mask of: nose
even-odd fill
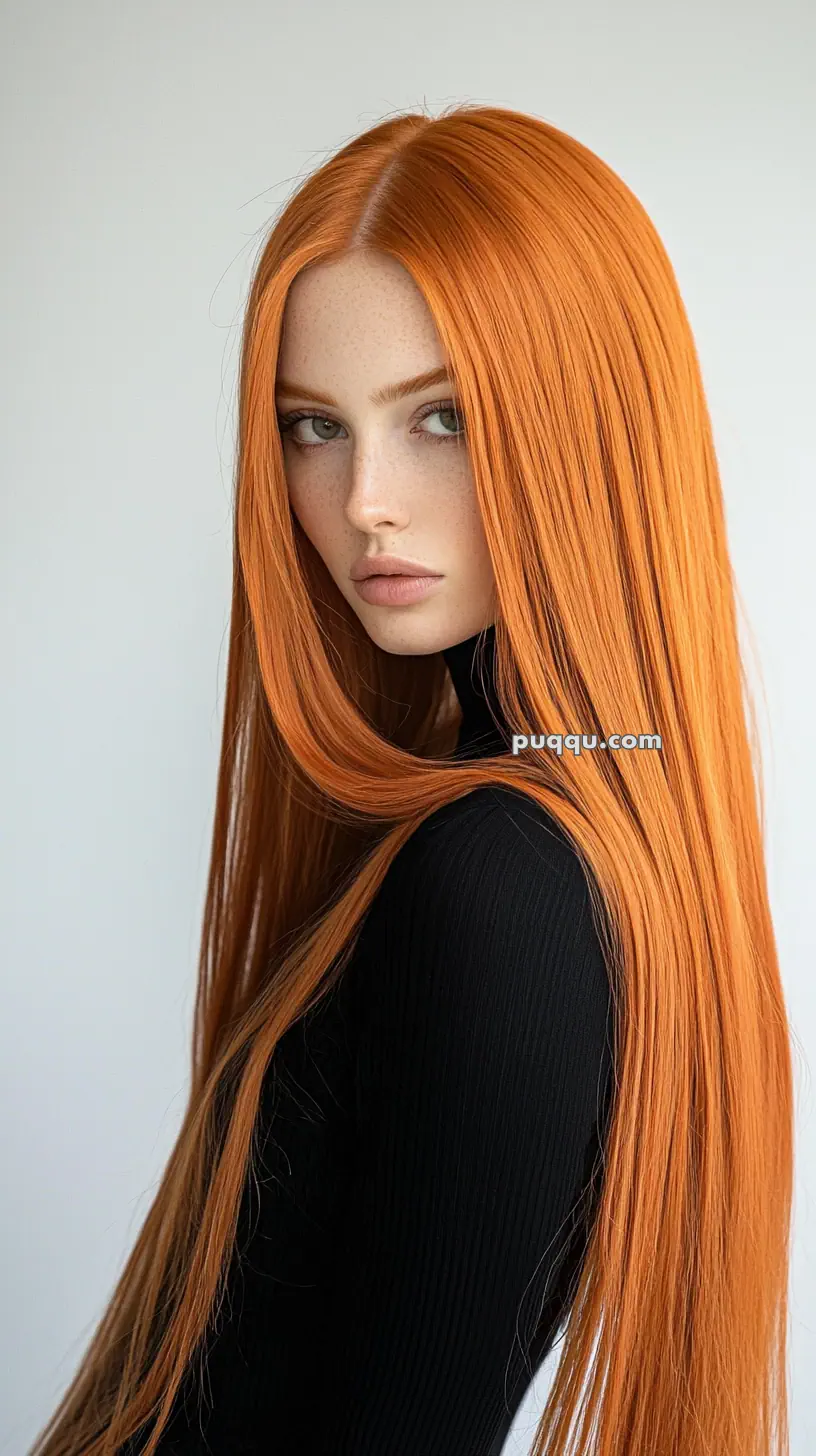
[[[353,452],[351,482],[344,509],[347,519],[359,531],[369,534],[381,528],[403,529],[410,519],[405,499],[406,493],[399,480],[400,474],[396,461],[390,457],[385,442],[359,443]]]

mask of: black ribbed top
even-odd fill
[[[600,1161],[612,1088],[612,1001],[583,869],[558,824],[521,792],[488,785],[431,814],[397,854],[369,910],[355,952],[333,992],[282,1037],[271,1063],[261,1104],[263,1163],[260,1185],[247,1188],[239,1222],[239,1248],[218,1333],[210,1343],[206,1381],[190,1376],[159,1451],[174,1456],[499,1456],[516,1410],[568,1311],[600,1185]],[[492,627],[444,652],[463,713],[457,758],[505,751],[509,736],[493,692],[495,632]]]

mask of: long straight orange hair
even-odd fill
[[[696,349],[669,259],[642,205],[598,156],[551,125],[509,109],[459,104],[432,118],[420,111],[385,120],[345,146],[299,185],[266,239],[249,294],[241,354],[231,635],[221,756],[195,1015],[189,1106],[157,1195],[81,1366],[31,1456],[109,1456],[146,1421],[154,1421],[150,1456],[186,1370],[204,1349],[223,1302],[242,1192],[251,1173],[261,1082],[279,1039],[341,976],[367,909],[398,849],[430,812],[489,781],[519,786],[560,821],[589,871],[616,1006],[616,1085],[599,1203],[552,1390],[536,1434],[534,1456],[766,1456],[787,1451],[787,1290],[793,1169],[793,1095],[790,1038],[766,885],[761,774],[752,709],[741,658],[719,474]],[[663,752],[525,753],[453,764],[459,712],[442,656],[392,657],[369,640],[290,511],[273,393],[286,291],[301,270],[357,247],[377,249],[404,264],[431,308],[455,383],[495,578],[498,695],[517,732],[661,733]]]

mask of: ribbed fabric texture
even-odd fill
[[[261,1111],[265,1131],[262,1178],[246,1192],[239,1223],[239,1249],[219,1330],[209,1348],[206,1380],[191,1375],[160,1449],[171,1456],[498,1456],[524,1393],[567,1315],[600,1186],[600,1161],[613,1083],[611,994],[583,870],[557,823],[518,791],[489,785],[432,814],[397,854],[369,911],[352,960],[331,995],[281,1039],[267,1077]],[[502,752],[509,741],[508,726],[491,714],[495,636],[493,628],[444,653],[464,715],[456,757]]]

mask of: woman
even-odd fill
[[[786,1289],[793,1153],[790,1042],[769,908],[719,476],[694,343],[668,258],[638,200],[597,156],[550,125],[507,109],[459,106],[435,118],[410,113],[374,127],[305,179],[273,228],[256,270],[246,315],[241,366],[233,608],[224,732],[196,1011],[191,1102],[157,1197],[80,1371],[31,1456],[283,1451],[325,1456],[497,1456],[527,1383],[565,1324],[563,1351],[532,1451],[587,1456],[763,1456],[786,1450]]]

